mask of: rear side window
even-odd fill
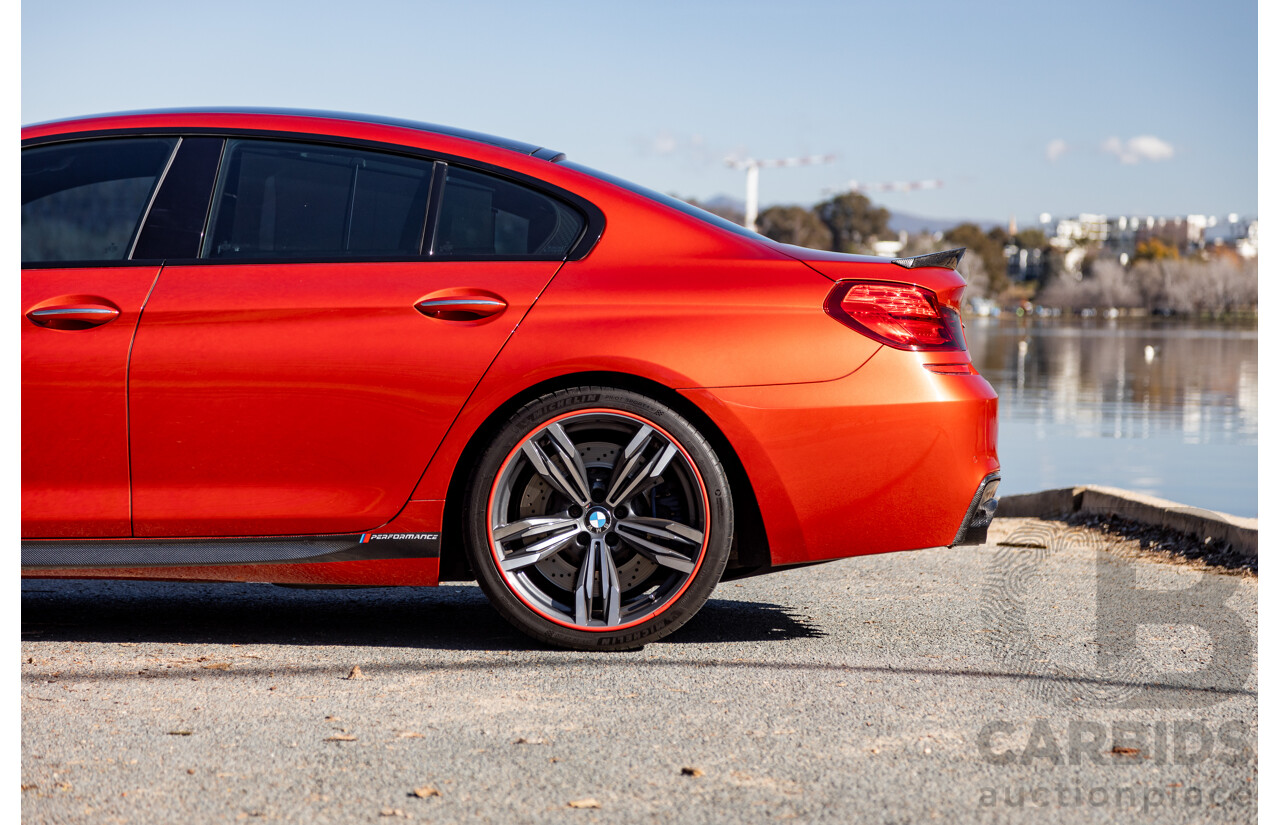
[[[140,222],[177,142],[178,138],[133,138],[87,141],[32,147],[22,152],[21,254],[24,263],[121,261],[128,257]]]
[[[228,142],[215,195],[215,209],[202,254],[209,258],[300,258],[317,257],[412,256],[420,255],[433,165],[428,161],[336,147],[266,141],[234,140]]]
[[[438,258],[563,259],[580,235],[585,224],[583,217],[574,209],[549,196],[502,178],[452,166],[448,169],[432,255]]]

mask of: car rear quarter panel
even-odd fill
[[[978,375],[936,375],[921,365],[940,361],[936,354],[904,352],[884,346],[861,370],[838,380],[810,384],[686,390],[682,392],[720,426],[750,475],[767,533],[774,566],[875,553],[946,546],[952,542],[980,481],[999,467],[996,452],[996,395],[988,383]]]

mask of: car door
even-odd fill
[[[178,143],[178,138],[144,137],[138,138],[57,141],[24,148],[22,159],[22,335],[22,535],[29,538],[126,537],[131,534],[126,383],[129,350],[146,297],[159,271],[159,261],[131,260],[139,224]]]
[[[401,509],[458,410],[530,305],[554,274],[583,222],[572,210],[511,181],[419,158],[355,148],[286,141],[235,139],[227,141],[200,260],[166,265],[149,300],[133,351],[130,381],[130,417],[135,533],[139,536],[263,536],[361,532],[384,524]]]

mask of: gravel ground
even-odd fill
[[[1104,534],[1031,520],[998,520],[987,546],[859,558],[721,585],[701,613],[675,636],[631,653],[585,654],[538,648],[500,622],[476,587],[302,591],[271,586],[27,580],[22,587],[22,819],[31,823],[300,822],[689,823],[712,822],[1244,822],[1257,820],[1257,579],[1109,552]]]

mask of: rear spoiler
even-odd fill
[[[908,269],[924,267],[939,267],[956,270],[967,248],[961,247],[954,249],[907,258],[892,259],[892,263]]]

